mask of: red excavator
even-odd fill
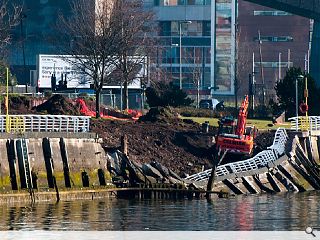
[[[251,155],[253,151],[253,146],[254,146],[253,142],[255,135],[255,127],[250,126],[246,126],[246,122],[247,118],[249,102],[248,96],[246,95],[240,107],[237,122],[231,117],[227,117],[220,119],[218,123],[219,125],[218,135],[216,137],[216,148],[218,152],[225,151],[227,150],[230,153],[235,153],[247,156]]]

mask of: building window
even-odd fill
[[[154,0],[154,5],[157,6],[173,6],[190,5],[211,5],[211,0]]]
[[[289,36],[262,36],[260,37],[261,41],[266,42],[293,42],[293,37]],[[253,41],[259,41],[259,37],[254,37]]]
[[[254,16],[290,16],[293,14],[283,11],[254,11]]]
[[[262,62],[262,67],[267,68],[278,68],[279,66],[279,62]],[[280,62],[280,66],[284,68],[287,68],[288,66],[288,62]],[[256,67],[258,71],[260,66],[261,68],[261,66],[260,62],[255,62],[255,69]],[[293,62],[289,62],[289,67],[292,66],[293,66]]]
[[[202,21],[192,21],[192,22],[188,24],[184,23],[181,23],[181,32],[182,36],[202,36]],[[179,36],[180,33],[179,32],[180,28],[179,23],[180,25],[179,21],[172,21],[171,24],[171,35],[174,36]]]

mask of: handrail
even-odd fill
[[[8,121],[7,123],[6,115],[0,115],[0,133],[10,132],[8,133],[17,132],[74,132],[89,132],[90,122],[90,117],[86,116],[57,115],[9,115]],[[23,126],[20,125],[23,124]],[[23,129],[23,131],[20,130]]]
[[[285,145],[287,141],[288,137],[285,128],[278,128],[275,134],[275,137],[272,145],[268,149],[261,152],[256,155],[252,158],[237,162],[225,164],[217,167],[216,174],[217,177],[224,176],[229,174],[238,173],[242,173],[248,171],[256,170],[266,166],[270,163],[276,161],[279,157],[285,153]],[[207,170],[190,176],[184,179],[194,181],[202,181],[208,179],[211,174],[212,168]]]
[[[300,116],[298,117],[293,117],[288,119],[290,122],[291,120],[291,128],[292,130],[301,131],[308,131],[308,130],[312,131],[316,131],[320,130],[320,116],[307,116],[309,117],[304,116]]]

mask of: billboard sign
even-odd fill
[[[64,55],[38,55],[37,64],[38,86],[40,88],[51,88],[51,78],[54,73],[56,77],[56,85],[58,86],[60,82],[66,81],[66,85],[68,89],[84,88],[88,89],[93,82],[90,76],[85,73],[85,69],[82,70],[72,64],[76,60],[72,56]],[[141,89],[141,79],[146,76],[146,65],[142,57],[134,57],[130,56],[128,60],[133,62],[138,63],[132,77],[133,81],[129,84],[128,88],[135,89]],[[116,67],[111,67],[109,71],[112,81],[104,86],[104,88],[121,88],[120,80],[117,73]]]

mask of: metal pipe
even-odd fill
[[[295,100],[296,104],[296,117],[298,122],[298,77],[296,77],[295,82],[295,88],[296,94],[295,92],[296,98],[296,102]]]
[[[180,51],[179,55],[180,53],[179,58],[180,56],[179,61],[179,85],[181,90],[182,88],[182,38],[181,27],[182,23],[180,21],[179,24],[179,51]]]

